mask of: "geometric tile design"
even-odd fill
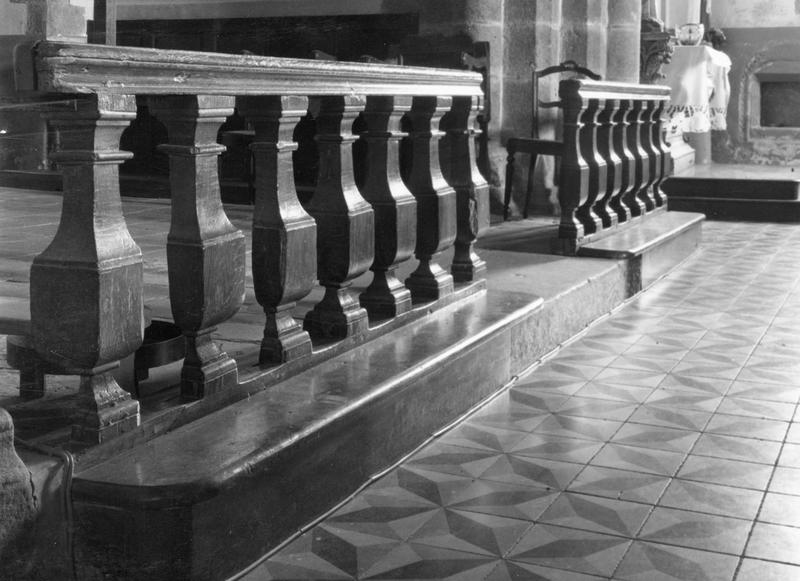
[[[445,579],[471,581],[799,581],[800,575],[800,335],[796,327],[800,314],[800,226],[706,222],[702,247],[685,263],[556,354],[470,416],[343,504],[338,510],[245,574],[244,581],[334,579]]]

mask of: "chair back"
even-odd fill
[[[594,80],[602,80],[601,75],[595,73],[589,69],[579,65],[574,60],[568,60],[558,64],[542,69],[536,70],[535,62],[530,64],[533,70],[532,77],[532,120],[531,137],[535,138],[539,138],[539,108],[553,108],[562,106],[560,101],[544,102],[539,99],[539,82],[540,78],[554,74],[568,73],[572,73],[579,76],[587,77]]]

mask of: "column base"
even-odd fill
[[[332,287],[327,287],[324,298],[305,316],[303,328],[313,336],[325,339],[343,339],[364,333],[369,329],[368,311],[361,307],[353,292],[346,288]]]
[[[72,427],[71,438],[74,441],[95,444],[101,443],[136,428],[140,424],[139,402],[134,400],[119,386],[109,370],[97,374],[81,376],[80,388],[77,405],[78,415]]]
[[[370,285],[359,297],[360,305],[365,308],[371,318],[392,318],[409,311],[412,307],[412,294],[395,276],[393,272],[385,271],[376,271]]]
[[[262,365],[283,363],[299,359],[312,354],[312,343],[309,335],[292,316],[292,309],[295,303],[279,306],[274,312],[268,312],[265,327],[264,336],[262,340],[259,361]]]
[[[455,282],[474,282],[486,278],[487,267],[485,261],[482,259],[470,248],[464,253],[460,253],[457,245],[455,256],[451,268],[451,273]]]
[[[437,263],[430,259],[420,259],[418,268],[406,279],[405,284],[410,291],[414,301],[435,301],[450,295],[454,293],[454,280],[452,275],[447,272]]]
[[[206,330],[201,335],[187,337],[187,353],[181,373],[181,395],[186,399],[200,399],[208,395],[220,392],[236,384],[238,379],[238,367],[235,360],[223,351],[219,347],[211,338],[211,332],[216,328]]]

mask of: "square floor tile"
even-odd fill
[[[738,562],[738,557],[687,548],[647,542],[635,541],[614,575],[614,580],[625,581],[732,581]]]
[[[634,403],[574,396],[563,403],[556,413],[562,415],[601,419],[607,419],[621,421],[625,421],[636,409],[638,404]]]
[[[634,403],[642,403],[652,392],[654,388],[646,387],[640,387],[604,382],[593,380],[576,392],[575,395],[580,397],[613,400]]]
[[[754,527],[745,552],[745,556],[783,562],[800,566],[800,528],[757,522]]]
[[[716,378],[700,377],[678,374],[673,372],[666,376],[658,387],[665,390],[672,391],[690,392],[696,395],[705,395],[710,397],[723,395],[727,392],[731,385],[731,380]]]
[[[720,413],[786,421],[791,420],[795,410],[795,405],[789,403],[750,399],[729,397],[725,397],[716,412]]]
[[[611,441],[618,444],[676,452],[688,453],[700,435],[697,431],[682,430],[671,428],[631,423],[627,423],[614,435]]]
[[[493,450],[477,447],[456,446],[442,441],[438,441],[424,448],[415,454],[406,462],[407,466],[441,473],[467,477],[477,477],[496,461],[498,457],[502,457],[504,453]]]
[[[683,391],[664,389],[656,389],[646,401],[647,404],[658,405],[664,407],[670,407],[674,409],[686,409],[691,411],[714,412],[717,408],[722,400],[721,396],[714,394],[707,394],[691,393]]]
[[[786,441],[792,443],[800,443],[800,421],[793,421],[790,426],[789,430],[787,434]]]
[[[705,429],[709,433],[777,441],[784,441],[789,427],[788,422],[722,414],[716,413],[711,419]]]
[[[537,524],[525,534],[517,545],[506,557],[511,561],[546,566],[602,576],[611,576],[632,541],[621,537],[543,524]]]
[[[795,468],[800,468],[800,444],[785,443],[778,462],[779,466]]]
[[[686,454],[610,443],[605,445],[591,461],[591,465],[614,468],[666,476],[672,476],[678,469],[686,456]]]
[[[366,570],[358,579],[449,579],[463,581],[471,579],[482,579],[494,569],[497,562],[496,558],[465,552],[430,546],[417,543],[405,543],[396,547]]]
[[[769,486],[769,491],[772,492],[795,495],[800,495],[800,469],[796,468],[790,468],[778,466],[775,469],[772,480]]]
[[[561,495],[539,518],[539,522],[596,532],[634,537],[649,514],[652,507],[648,505],[595,496],[566,492]]]
[[[595,380],[605,382],[627,385],[631,385],[637,387],[657,387],[663,380],[666,375],[665,373],[636,370],[608,368],[606,368],[594,378]]]
[[[544,488],[550,490],[564,490],[582,469],[582,465],[578,464],[537,458],[533,458],[515,454],[505,454],[496,458],[494,462],[479,475],[482,479],[503,482],[510,484],[524,485]]]
[[[694,410],[680,409],[654,404],[646,404],[639,407],[629,419],[629,422],[644,424],[648,425],[682,429],[687,430],[702,431],[712,414],[711,412]]]
[[[587,463],[603,447],[602,443],[573,438],[567,438],[535,433],[527,436],[514,447],[512,453],[523,456],[581,463]]]
[[[701,435],[692,451],[692,454],[767,464],[774,464],[781,450],[781,443],[776,441],[761,440],[707,433]]]
[[[518,430],[511,430],[501,427],[481,425],[468,422],[459,425],[443,435],[438,442],[445,444],[490,451],[501,452],[510,450],[521,440],[525,437],[526,433]]]
[[[601,442],[608,441],[613,435],[622,426],[622,422],[591,418],[556,415],[548,418],[534,429],[534,433],[591,440]]]
[[[744,558],[742,562],[736,581],[794,581],[800,579],[800,566],[777,563],[749,558]]]
[[[765,490],[774,468],[768,465],[732,460],[690,455],[679,471],[676,477],[684,479],[758,490]]]
[[[673,479],[662,498],[657,502],[660,506],[733,517],[754,520],[758,511],[763,495],[761,491],[719,485],[701,482],[695,482],[678,479]]]
[[[679,360],[667,358],[663,356],[656,358],[652,357],[647,354],[636,354],[627,352],[614,360],[607,366],[613,368],[640,371],[644,371],[654,373],[666,373],[676,366]]]
[[[666,476],[589,465],[578,476],[569,486],[570,491],[607,497],[615,499],[654,504],[664,491],[670,479]]]
[[[737,379],[732,383],[727,395],[733,397],[759,400],[776,401],[790,403],[796,403],[800,394],[800,388],[795,386],[787,385],[766,384],[761,382],[744,381]]]
[[[516,544],[524,532],[532,526],[532,522],[495,515],[454,509],[439,509],[433,513],[423,525],[418,528],[408,539],[410,543],[489,556],[501,557]]]
[[[751,526],[751,521],[669,508],[656,507],[650,516],[640,534],[639,539],[730,554],[738,556],[744,549]]]
[[[673,373],[694,376],[727,379],[732,380],[738,376],[741,370],[741,366],[735,365],[727,365],[720,363],[697,360],[695,361],[683,361],[673,368]]]
[[[796,527],[800,528],[800,496],[787,495],[772,493],[767,493],[764,498],[764,501],[758,516],[758,520],[769,523]]]
[[[603,581],[605,578],[565,570],[546,567],[520,562],[500,561],[495,569],[482,581]]]

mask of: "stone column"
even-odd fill
[[[614,0],[572,0],[562,3],[562,24],[561,35],[562,47],[561,60],[573,60],[606,78],[607,58],[606,50],[608,25],[610,20],[608,4],[614,4]],[[638,49],[634,56],[638,60]]]
[[[607,52],[606,53],[607,65],[605,79],[612,81],[639,83],[640,56],[641,0],[608,0]]]

